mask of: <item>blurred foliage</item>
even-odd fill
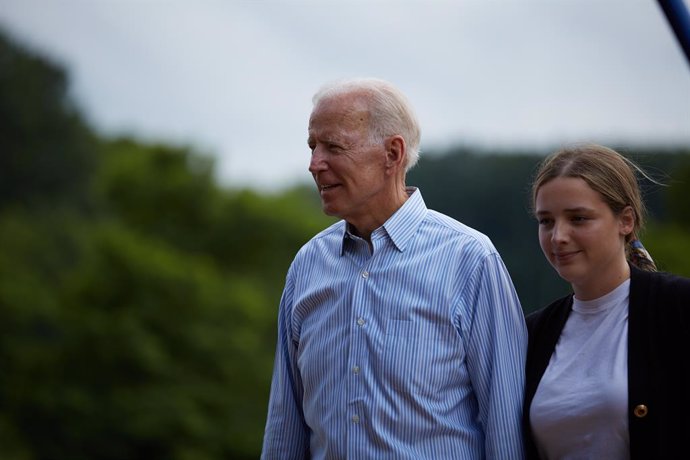
[[[276,336],[276,309],[289,263],[300,246],[333,220],[322,215],[316,193],[307,185],[272,194],[221,187],[214,179],[214,161],[188,147],[146,143],[130,138],[109,139],[93,131],[66,97],[67,79],[60,67],[0,35],[0,370],[0,458],[14,460],[98,459],[165,459],[194,460],[257,458],[261,445]],[[535,309],[568,289],[543,259],[537,240],[536,225],[529,211],[529,182],[542,153],[494,152],[458,149],[424,156],[407,181],[421,188],[428,205],[489,234],[504,258],[526,310]],[[647,195],[653,219],[644,241],[663,269],[690,276],[689,218],[690,150],[662,151],[630,150],[650,170],[663,172],[667,187],[650,186]]]
[[[92,132],[65,98],[66,77],[59,67],[0,36],[0,369],[0,459],[183,459],[257,458],[261,443],[276,336],[276,311],[286,272],[293,255],[308,238],[331,222],[315,204],[313,193],[300,188],[273,195],[221,188],[214,179],[214,162],[188,148],[141,143],[133,139],[108,139]]]
[[[51,206],[64,202],[80,206],[87,205],[89,181],[94,167],[93,149],[95,140],[77,112],[72,107],[66,95],[67,81],[63,71],[37,56],[24,51],[0,33],[0,135],[1,152],[0,158],[0,208],[7,205]]]
[[[659,270],[671,272],[690,277],[690,151],[676,157],[676,161],[669,170],[673,171],[665,184],[666,189],[664,195],[668,215],[666,219],[656,219],[649,225],[644,241],[647,248],[655,259]]]

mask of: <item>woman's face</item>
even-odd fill
[[[539,224],[539,239],[542,250],[547,259],[562,278],[571,283],[576,297],[582,300],[590,300],[608,293],[630,276],[625,254],[625,236],[633,231],[634,218],[632,208],[626,207],[619,215],[615,215],[597,191],[593,190],[582,178],[558,177],[547,182],[538,189],[535,202],[536,214]]]

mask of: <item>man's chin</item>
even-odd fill
[[[325,215],[332,217],[340,217],[338,212],[330,207],[326,206],[327,205],[322,205],[322,210]]]
[[[325,215],[333,217],[340,218],[341,216],[339,210],[333,203],[325,202],[322,199],[322,211]]]

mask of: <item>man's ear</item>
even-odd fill
[[[631,206],[626,206],[621,212],[619,216],[619,227],[621,235],[625,236],[633,232],[635,225],[635,214]]]
[[[404,168],[406,165],[407,158],[406,151],[406,144],[404,138],[399,135],[395,135],[388,138],[385,143],[386,151],[386,167],[390,168],[395,166],[397,169]]]

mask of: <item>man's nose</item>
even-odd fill
[[[327,168],[327,165],[324,153],[318,146],[312,152],[308,170],[313,174],[316,172],[321,171]]]

